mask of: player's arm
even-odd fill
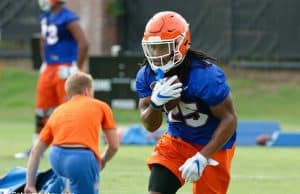
[[[216,116],[220,121],[220,122],[213,135],[210,141],[201,151],[201,153],[204,157],[209,158],[216,152],[221,149],[224,144],[231,138],[235,131],[237,126],[237,116],[233,106],[231,95],[229,94],[225,100],[219,104],[210,108],[210,109],[215,117]]]
[[[74,21],[67,25],[67,28],[71,33],[74,38],[77,42],[79,46],[79,51],[77,63],[78,67],[80,70],[84,70],[84,63],[87,57],[89,44],[83,31],[77,20]]]
[[[44,50],[45,38],[42,36],[41,35],[39,42],[40,57],[41,57],[42,64],[39,65],[41,65],[39,69],[39,73],[41,74],[45,69],[47,64],[46,63],[45,59]]]
[[[41,36],[39,42],[40,55],[43,63],[44,60],[44,42],[45,40],[43,36]]]
[[[148,131],[153,132],[159,128],[161,126],[163,118],[162,117],[162,109],[155,109],[151,107],[150,106],[150,95],[149,97],[141,98],[139,101],[140,118],[144,126]]]
[[[164,105],[170,101],[178,98],[181,96],[182,88],[182,84],[178,79],[178,78],[175,74],[174,76],[156,83],[153,90],[152,91],[151,97],[149,97],[141,98],[139,102],[139,107],[141,115],[141,120],[147,130],[152,132],[156,130],[161,126],[162,122],[162,109],[163,105]]]
[[[33,148],[30,155],[27,166],[26,181],[25,192],[31,192],[36,193],[35,187],[36,183],[36,174],[39,166],[40,160],[40,159],[42,155],[49,145],[47,144],[46,144],[40,140],[38,142]]]
[[[106,149],[102,155],[101,157],[102,161],[102,169],[104,168],[106,163],[115,155],[119,147],[119,139],[117,134],[116,129],[105,129],[107,130],[103,130],[108,145]]]

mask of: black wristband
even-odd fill
[[[162,106],[163,108],[162,104],[161,106],[157,106],[154,102],[150,100],[150,104],[149,105],[151,109],[158,110],[162,110]]]

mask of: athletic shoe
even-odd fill
[[[30,156],[31,150],[30,148],[29,150],[28,150],[24,152],[20,152],[15,154],[14,157],[16,159],[26,159]]]

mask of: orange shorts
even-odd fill
[[[164,166],[170,170],[180,181],[183,186],[185,182],[181,176],[181,172],[177,169],[190,157],[191,157],[203,148],[203,146],[196,146],[188,143],[180,139],[172,137],[168,134],[164,134],[159,141],[155,148],[153,154],[149,158],[147,163],[151,169],[151,164],[160,164]],[[219,151],[212,156],[212,158],[219,162],[219,166],[208,166],[205,168],[201,177],[197,182],[193,183],[193,194],[226,194],[229,185],[230,179],[230,171],[231,163],[235,149],[234,145],[233,148]]]
[[[66,101],[66,94],[64,86],[65,82],[65,80],[60,79],[58,76],[58,68],[63,65],[59,64],[54,64],[56,65],[50,64],[52,65],[47,65],[45,69],[41,74],[38,80],[36,98],[36,108],[39,109],[47,109],[56,107]]]

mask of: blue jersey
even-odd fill
[[[183,83],[183,91],[181,95],[179,105],[167,113],[168,133],[174,137],[178,137],[188,142],[199,145],[206,145],[210,140],[215,130],[221,121],[212,114],[209,107],[219,104],[226,99],[230,92],[230,88],[226,81],[226,77],[223,71],[217,66],[213,64],[208,66],[204,65],[204,61],[198,60],[192,60],[191,68],[186,83]],[[137,74],[136,81],[136,88],[139,98],[143,98],[151,95],[152,91],[152,85],[155,81],[155,73],[151,69],[149,65],[146,65],[141,68]],[[235,141],[236,135],[235,133],[223,147],[222,149],[231,148]]]
[[[70,64],[77,61],[78,55],[78,45],[71,33],[67,28],[67,25],[75,20],[79,20],[78,19],[77,15],[66,8],[64,6],[59,12],[54,14],[49,11],[42,14],[40,18],[41,24],[42,37],[44,38],[44,59],[47,64],[62,64],[60,63]]]

